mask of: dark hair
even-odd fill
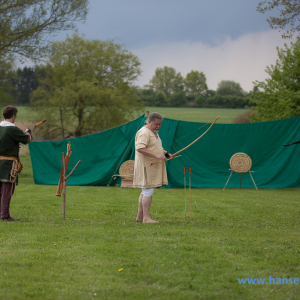
[[[152,122],[156,120],[157,119],[163,120],[161,119],[163,119],[161,115],[159,114],[160,113],[154,112],[150,114],[147,120],[148,122]]]
[[[9,119],[11,118],[18,113],[18,111],[16,107],[12,106],[8,106],[6,107],[5,107],[3,111],[3,115],[4,119]]]

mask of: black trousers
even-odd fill
[[[11,197],[13,193],[12,192],[13,184],[9,182],[0,182],[0,204],[0,209],[1,219],[5,219],[11,216],[9,212]]]

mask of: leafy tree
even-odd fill
[[[16,103],[19,105],[23,105],[28,104],[30,103],[30,99],[29,97],[31,92],[37,89],[39,85],[37,77],[38,77],[38,73],[42,71],[42,68],[37,67],[33,68],[25,66],[23,69],[19,68],[17,70],[14,77],[12,79],[12,84],[16,89],[15,97],[16,99]]]
[[[58,134],[65,138],[87,134],[106,129],[127,122],[134,112],[142,106],[136,101],[136,91],[132,85],[140,73],[140,63],[137,57],[125,49],[122,45],[116,44],[112,41],[87,40],[75,34],[62,42],[56,42],[52,44],[48,63],[45,68],[45,78],[40,80],[40,87],[33,94],[32,103],[36,110],[41,111],[40,115],[44,114],[48,121],[43,128],[47,131],[47,139],[57,139]]]
[[[197,96],[202,94],[204,91],[208,89],[206,82],[206,78],[203,72],[195,71],[192,70],[191,72],[186,75],[185,84],[186,91],[188,96],[192,98],[194,100]]]
[[[11,84],[11,79],[12,79],[14,75],[13,68],[13,62],[8,59],[4,60],[0,60],[0,105],[6,106],[5,105],[14,103],[14,95],[16,91],[14,87]]]
[[[270,1],[260,1],[257,7],[257,11],[264,13],[276,9],[280,11],[279,17],[270,17],[266,19],[272,29],[281,29],[283,30],[290,25],[290,29],[287,29],[282,35],[283,38],[291,38],[295,32],[300,30],[300,26],[299,22],[300,18],[300,4],[299,0],[272,0]]]
[[[216,95],[216,91],[212,90],[207,90],[202,94],[205,99],[210,98],[208,97],[212,97]]]
[[[197,97],[196,95],[195,102],[195,106],[198,107],[203,107],[204,103],[205,103],[205,99],[203,95],[198,95]]]
[[[179,92],[174,92],[169,98],[169,106],[174,107],[179,107],[185,105],[187,101],[186,95],[184,91],[177,91]]]
[[[202,100],[201,107],[220,108],[243,108],[250,104],[251,103],[249,99],[246,98],[248,97],[243,97],[231,95],[227,95],[223,96],[218,94],[216,95]],[[196,98],[199,104],[200,99]]]
[[[161,92],[156,92],[154,98],[153,106],[165,107],[168,106],[168,103],[167,103],[165,95]]]
[[[225,96],[225,95],[244,96],[246,94],[241,87],[240,84],[233,81],[227,80],[222,80],[218,85],[218,89],[217,87],[216,93],[219,95]]]
[[[251,95],[254,99],[251,100],[258,106],[251,108],[257,111],[257,114],[251,116],[251,121],[264,121],[273,120],[292,117],[300,115],[300,37],[298,37],[296,42],[291,44],[290,48],[285,44],[284,48],[280,50],[277,46],[278,57],[276,64],[266,68],[266,72],[271,77],[262,82],[256,81],[253,83],[259,88],[259,92],[252,92]]]
[[[155,91],[164,93],[164,94],[166,98],[170,97],[171,94],[177,91],[179,91],[183,89],[183,84],[184,80],[179,71],[177,74],[175,69],[171,67],[164,66],[163,68],[158,68],[155,70],[155,74],[150,81],[149,85],[145,86],[148,87],[155,90]]]
[[[13,55],[17,54],[25,57],[36,58],[44,48],[46,35],[53,35],[59,31],[74,28],[74,22],[84,20],[87,14],[88,0],[4,0],[0,0],[0,52],[2,57],[9,54]]]
[[[163,107],[167,106],[167,102],[165,97],[163,93],[159,92],[156,92],[152,89],[142,89],[138,91],[138,96],[140,101],[144,102],[147,106],[156,106]]]

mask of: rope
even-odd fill
[[[186,135],[179,139],[175,141],[170,145],[172,145],[183,139],[188,136],[192,134],[196,131],[209,124],[210,123],[207,123],[198,128]]]

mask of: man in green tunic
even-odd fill
[[[15,168],[19,155],[19,143],[26,144],[32,141],[32,138],[30,134],[28,129],[26,129],[25,133],[14,124],[18,111],[16,107],[11,106],[7,106],[3,111],[4,120],[0,124],[0,205],[0,214],[2,220],[10,221],[14,221],[18,220],[11,217],[9,211],[10,203],[14,190],[14,184],[12,183],[11,174],[12,168]]]

